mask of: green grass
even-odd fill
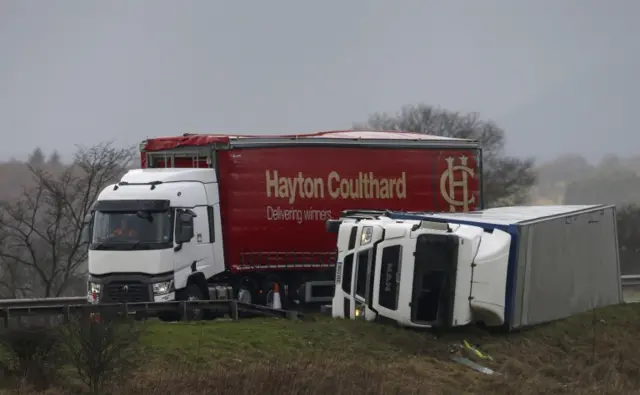
[[[269,318],[211,322],[166,324],[147,322],[143,343],[150,357],[160,360],[195,362],[200,367],[232,366],[236,362],[242,365],[288,360],[334,361],[338,366],[345,361],[356,361],[362,367],[381,369],[381,375],[397,382],[426,382],[442,391],[449,390],[453,393],[525,393],[540,388],[561,393],[580,393],[586,386],[605,394],[610,387],[614,393],[625,393],[630,382],[640,384],[640,358],[635,350],[640,346],[636,330],[640,324],[640,304],[628,304],[609,308],[509,334],[493,334],[475,327],[457,329],[439,334],[429,331],[416,331],[393,326],[315,316],[309,321],[293,321]],[[452,361],[449,346],[467,340],[492,356],[493,361],[476,361],[501,373],[499,378],[483,375]]]
[[[640,304],[628,304],[609,308],[510,334],[495,334],[473,327],[456,329],[445,333],[404,329],[395,326],[311,316],[301,321],[271,318],[168,324],[151,320],[140,325],[142,329],[140,356],[142,369],[129,379],[120,379],[111,394],[199,393],[231,395],[253,393],[288,395],[313,394],[511,394],[636,394],[640,385],[640,337],[636,334],[640,323]],[[467,340],[492,356],[493,361],[475,360],[499,372],[499,376],[483,375],[451,360],[450,346]]]
[[[236,321],[226,321],[166,324],[157,322],[148,322],[144,331],[143,346],[157,356],[186,357],[215,354],[218,359],[233,359],[242,358],[246,360],[268,358],[272,356],[293,356],[301,354],[351,354],[360,358],[378,358],[391,359],[416,352],[416,345],[424,346],[433,336],[426,333],[421,333],[385,325],[375,325],[358,321],[336,320],[315,315],[313,320],[295,321],[273,318],[259,318]]]
[[[300,321],[272,318],[259,318],[242,320],[168,324],[150,320],[144,326],[142,343],[146,350],[158,356],[194,356],[199,353],[214,354],[221,359],[242,356],[246,359],[261,358],[277,355],[315,353],[353,354],[361,358],[382,358],[390,360],[409,355],[430,355],[442,357],[442,352],[447,350],[449,344],[458,343],[464,339],[482,344],[482,348],[502,355],[505,346],[514,347],[532,343],[557,342],[568,338],[585,341],[596,336],[616,335],[626,337],[626,332],[640,322],[640,304],[628,304],[614,307],[527,329],[511,334],[497,334],[474,327],[461,328],[438,333],[400,328],[395,326],[347,320],[336,320],[319,315]]]

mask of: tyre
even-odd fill
[[[176,299],[180,300],[191,301],[204,300],[203,294],[199,286],[191,284],[182,292],[180,292],[181,296]],[[184,317],[182,312],[180,313],[182,320],[191,320],[196,321],[204,319],[204,310],[201,306],[197,308],[189,309],[187,310],[188,317]]]
[[[266,281],[263,288],[264,295],[264,304],[268,307],[272,307],[273,299],[274,291],[273,293],[274,284],[277,283],[278,285],[282,309],[286,310],[290,307],[289,298],[286,294],[284,285],[282,281],[276,279],[272,279]]]
[[[241,280],[236,293],[236,298],[238,302],[249,304],[254,304],[259,303],[257,299],[255,283],[250,279],[246,278]],[[240,312],[238,314],[239,318],[250,318],[254,316],[250,313]]]
[[[237,296],[237,300],[242,303],[251,304],[255,303],[254,302],[253,292],[247,287],[243,286],[238,289]]]

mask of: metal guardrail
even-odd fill
[[[8,307],[37,306],[65,305],[76,304],[88,304],[87,297],[52,297],[50,298],[36,298],[30,299],[26,298],[14,299],[0,299],[0,309]]]
[[[52,297],[54,298],[12,299],[0,299],[0,312],[5,321],[5,326],[8,321],[8,317],[39,315],[67,315],[74,312],[85,311],[93,312],[108,311],[116,311],[132,313],[138,312],[155,313],[162,311],[179,311],[183,313],[198,307],[206,307],[214,311],[228,314],[233,319],[237,319],[238,312],[242,312],[291,318],[300,316],[299,312],[274,309],[264,306],[248,304],[232,300],[174,301],[166,302],[130,303],[115,303],[94,305],[88,303],[86,297]],[[640,287],[640,274],[636,275],[621,275],[621,288]]]
[[[640,288],[640,275],[622,275],[621,278],[621,285],[623,288],[626,287],[630,287],[639,286]]]
[[[86,302],[79,304],[69,303],[65,304],[62,300],[49,301],[48,299],[39,299],[37,303],[35,299],[27,299],[17,304],[9,305],[6,299],[4,306],[0,305],[5,329],[9,326],[10,319],[16,317],[58,315],[68,319],[73,315],[79,313],[83,314],[94,313],[111,314],[115,313],[126,314],[141,312],[148,316],[152,313],[165,312],[179,312],[186,317],[190,316],[186,313],[198,308],[220,313],[227,313],[233,321],[239,319],[241,313],[246,313],[267,316],[273,316],[291,319],[301,318],[301,313],[296,311],[275,309],[269,307],[244,303],[233,300],[212,300],[155,302],[90,304]],[[72,298],[63,298],[68,302],[72,302]]]

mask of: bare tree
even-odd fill
[[[128,317],[122,318],[111,317],[111,313],[100,318],[97,322],[85,316],[73,319],[59,328],[64,352],[75,369],[79,378],[87,385],[93,394],[104,393],[105,385],[115,379],[121,380],[135,371],[136,367],[140,365],[137,360],[141,332]]]
[[[114,148],[111,143],[102,143],[89,148],[80,147],[74,157],[74,163],[57,170],[27,165],[36,185],[32,187],[27,187],[17,200],[0,204],[0,230],[4,235],[0,250],[0,263],[3,268],[21,269],[29,274],[28,284],[20,284],[34,296],[45,297],[60,296],[78,279],[79,269],[86,262],[87,249],[82,244],[81,234],[84,219],[102,189],[117,179],[133,159],[134,150],[130,148]]]
[[[355,124],[359,128],[370,128],[378,130],[399,130],[417,133],[426,133],[441,136],[460,138],[470,138],[479,141],[483,149],[483,170],[486,206],[495,206],[505,204],[520,204],[526,202],[529,197],[529,192],[536,182],[533,159],[521,159],[507,156],[504,151],[505,135],[504,131],[493,122],[482,120],[477,112],[466,114],[444,110],[423,104],[412,106],[405,106],[397,115],[389,115],[385,113],[374,114],[363,124]]]
[[[28,272],[21,264],[11,264],[0,257],[0,285],[0,297],[5,298],[10,298],[14,299],[23,297],[30,293],[30,288]],[[0,251],[4,251],[10,246],[7,229],[3,227],[0,227]]]

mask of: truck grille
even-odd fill
[[[109,283],[104,286],[101,302],[106,303],[127,303],[146,302],[150,302],[151,291],[149,284],[135,283],[123,283]]]

